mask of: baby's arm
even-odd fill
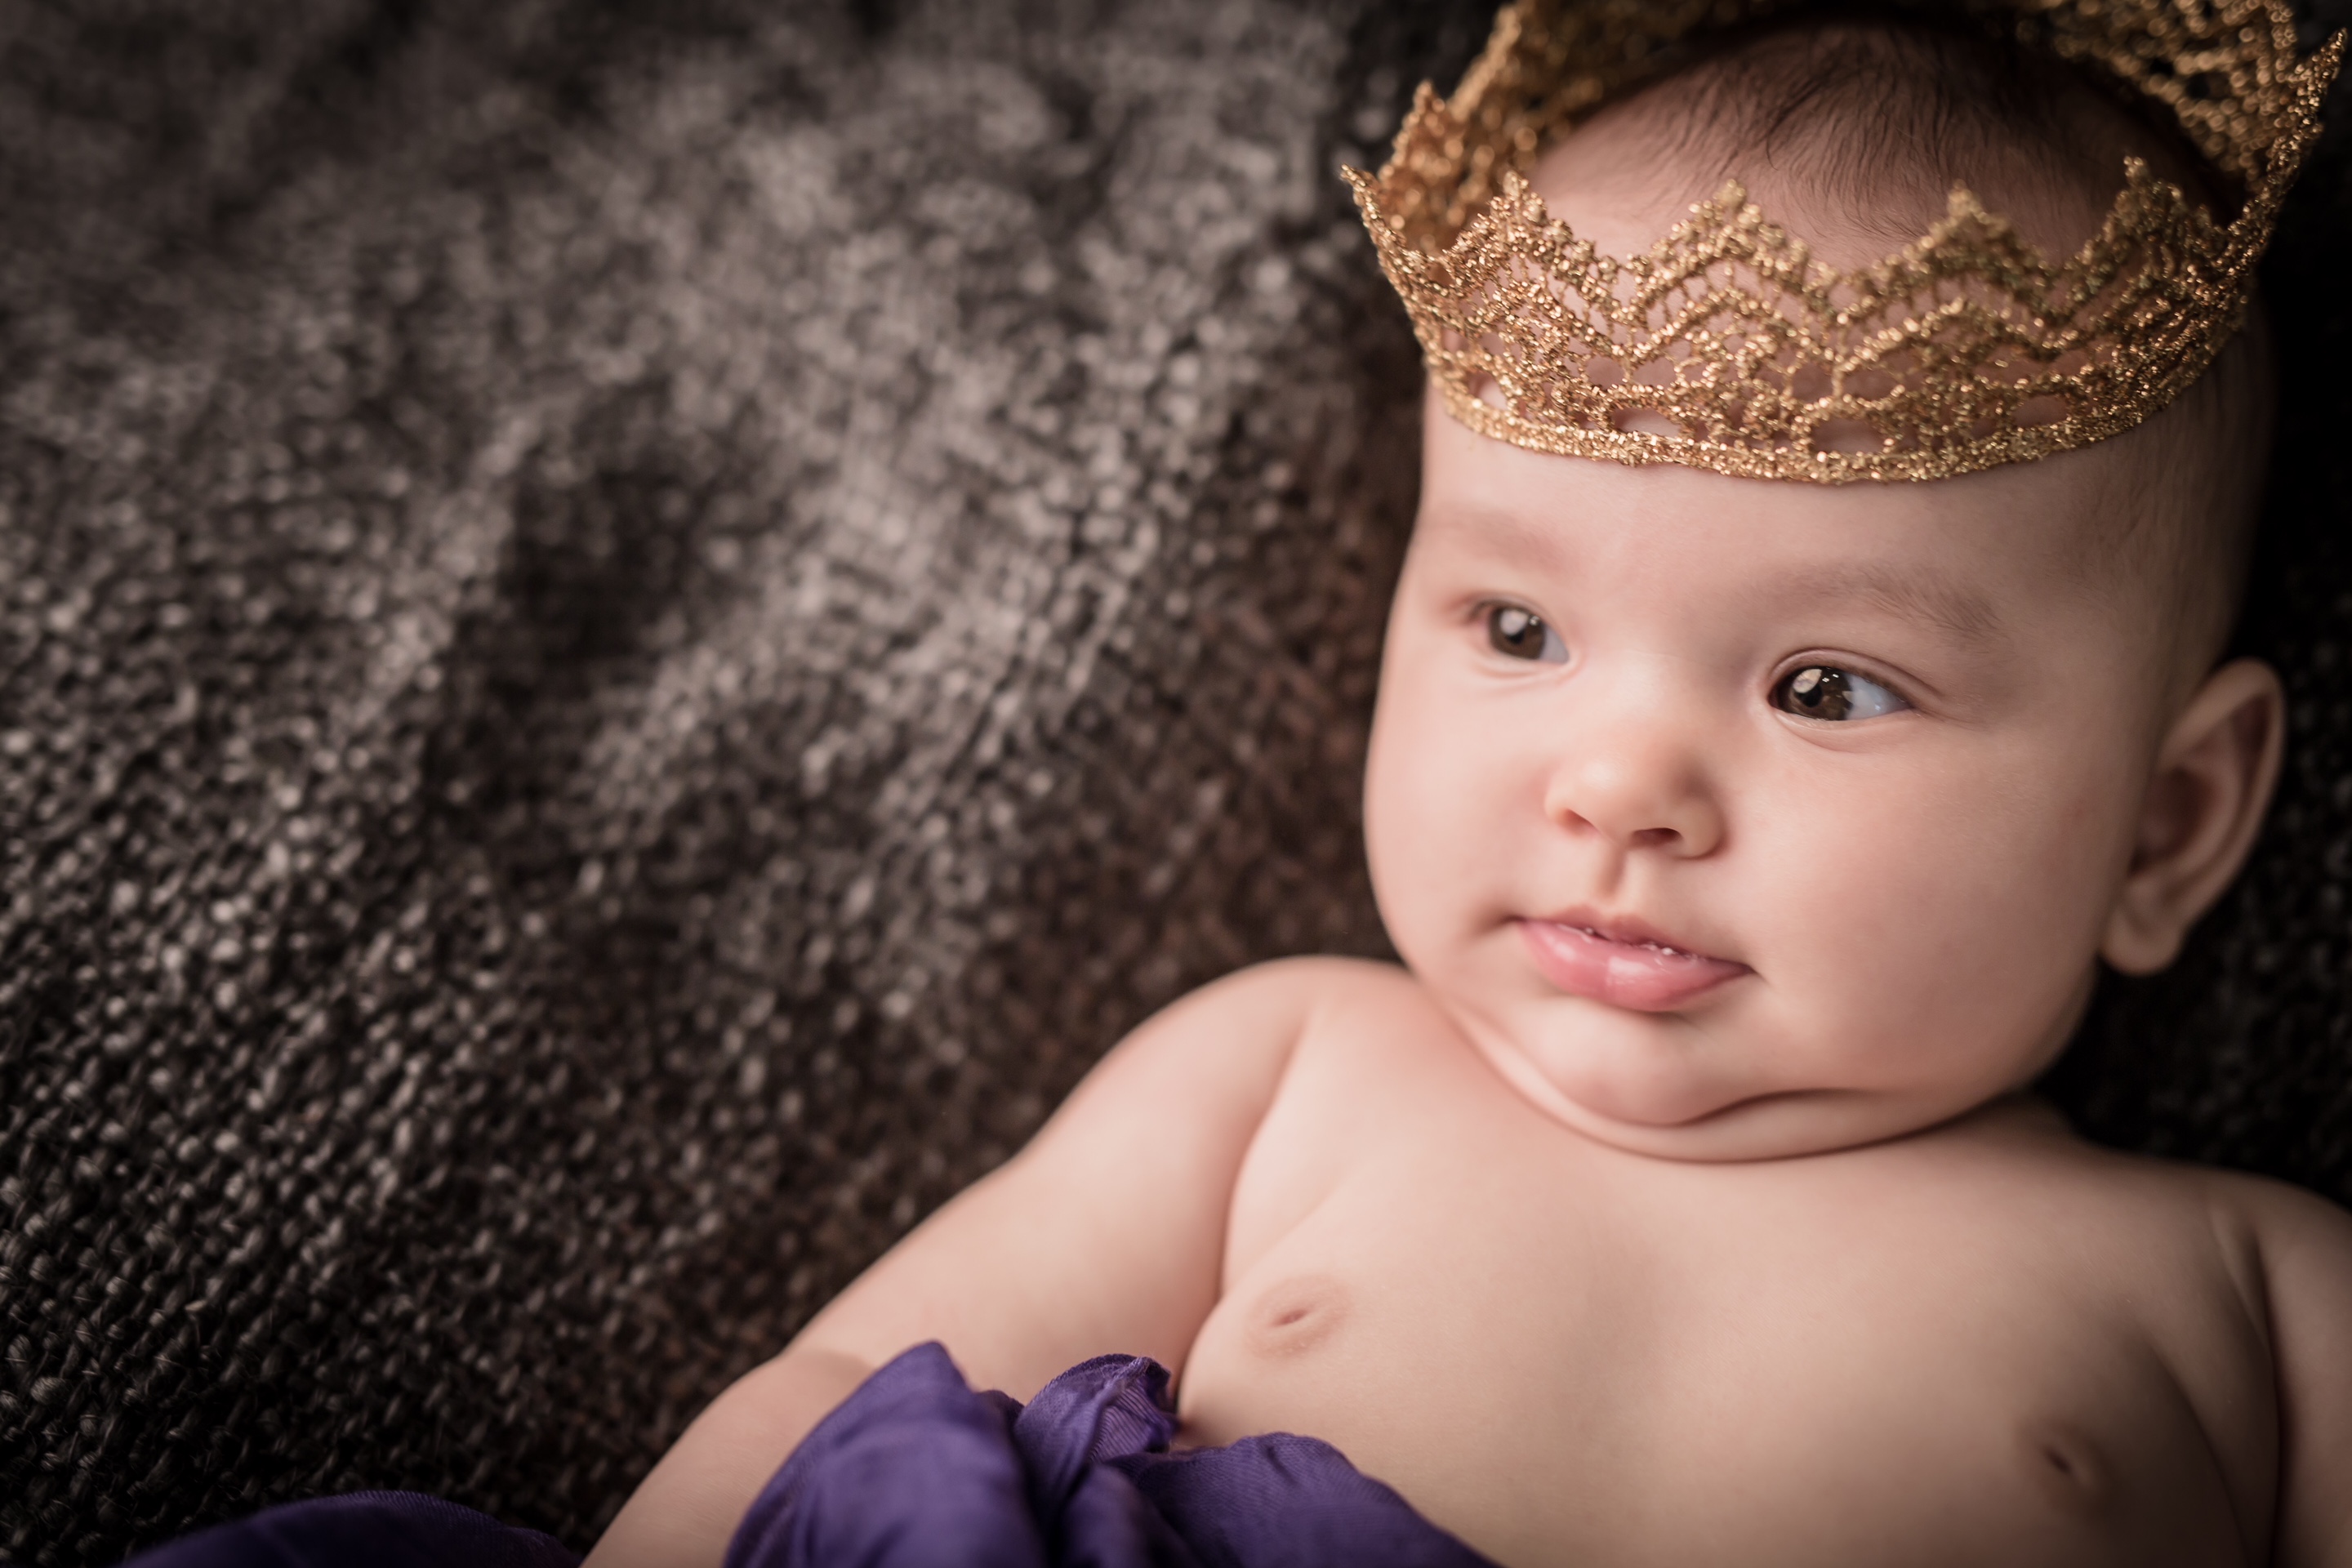
[[[1103,1060],[1019,1155],[940,1208],[828,1305],[778,1357],[739,1380],[701,1414],[630,1500],[590,1556],[593,1568],[682,1568],[719,1563],[734,1527],[762,1485],[811,1427],[878,1365],[917,1342],[942,1341],[974,1387],[997,1387],[1025,1400],[1060,1371],[1093,1354],[1145,1353],[1179,1372],[1197,1331],[1218,1298],[1227,1211],[1236,1173],[1332,962],[1307,960],[1259,966],[1193,993],[1146,1023]]]
[[[2266,1268],[2282,1420],[2282,1485],[2274,1561],[2285,1568],[2352,1568],[2352,1215],[2301,1193],[2274,1191],[2261,1217],[2262,1250]]]

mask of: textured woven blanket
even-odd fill
[[[285,1499],[377,1487],[431,1491],[583,1547],[682,1425],[917,1216],[1015,1146],[1098,1051],[1155,1005],[1229,966],[1291,951],[1381,952],[1357,844],[1356,794],[1382,607],[1412,509],[1415,355],[1333,170],[1372,160],[1421,75],[1451,81],[1487,26],[1476,0],[0,0],[0,1557],[87,1563]],[[2105,994],[2057,1089],[2100,1137],[2262,1169],[2351,1197],[2352,545],[2344,527],[2346,108],[2268,274],[2290,358],[2287,446],[2249,640],[2288,669],[2297,732],[2281,807],[2251,875],[2170,977]]]

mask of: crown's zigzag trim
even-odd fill
[[[1423,83],[1380,176],[1347,171],[1386,273],[1411,311],[1431,375],[1454,416],[1475,430],[1541,451],[1631,463],[1672,462],[1742,477],[1825,481],[1933,479],[2079,447],[2136,426],[2194,384],[2238,326],[2284,196],[2317,136],[2319,107],[2346,48],[2343,33],[2302,60],[2284,0],[1957,0],[1960,9],[2129,86],[2167,107],[2215,168],[2243,185],[2238,213],[2227,225],[2135,158],[2101,229],[2074,256],[2055,264],[1962,188],[1930,231],[1876,265],[1843,273],[1820,263],[1729,184],[1643,256],[1610,258],[1553,219],[1524,178],[1543,137],[1673,64],[1681,45],[1715,27],[1801,8],[1797,0],[1520,0],[1501,11],[1489,43],[1450,102]]]

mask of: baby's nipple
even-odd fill
[[[2044,1492],[2071,1512],[2094,1515],[2104,1510],[2113,1493],[2112,1469],[2095,1439],[2071,1423],[2042,1419],[2027,1423],[2019,1430],[2021,1456]]]
[[[1346,1289],[1338,1279],[1327,1275],[1307,1275],[1279,1281],[1262,1294],[1248,1312],[1246,1336],[1251,1348],[1261,1355],[1286,1359],[1297,1356],[1327,1340],[1345,1318],[1349,1302]]]

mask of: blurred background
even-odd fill
[[[924,1212],[1015,1148],[1095,1056],[1152,1008],[1232,966],[1291,952],[1383,952],[1357,844],[1357,787],[1383,611],[1413,508],[1417,355],[1335,171],[1378,162],[1417,80],[1452,84],[1492,16],[1477,0],[0,0],[0,1557],[81,1564],[287,1498],[377,1486],[432,1490],[584,1546],[687,1420]],[[2332,135],[2268,270],[2288,356],[2287,441],[2248,640],[2287,668],[2297,733],[2284,800],[2253,871],[2171,976],[2108,992],[2053,1089],[2098,1137],[2266,1171],[2352,1198],[2352,721],[2341,672],[2352,595],[2344,529],[2346,141]]]

